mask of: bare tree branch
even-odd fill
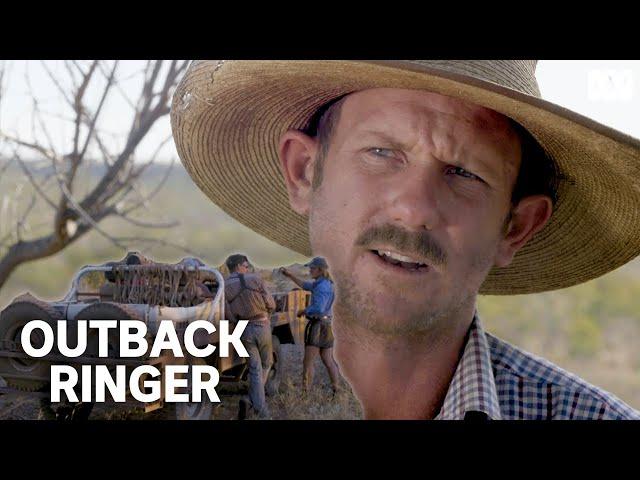
[[[72,61],[63,63],[62,75],[54,74],[46,61],[40,64],[63,100],[66,111],[72,113],[65,118],[73,125],[71,137],[57,144],[65,150],[58,151],[48,128],[40,102],[32,87],[27,65],[25,80],[32,103],[32,138],[28,139],[17,135],[10,136],[0,129],[0,139],[13,146],[14,156],[1,166],[0,173],[6,172],[9,162],[16,162],[26,179],[33,188],[33,194],[23,210],[14,214],[16,228],[2,237],[0,245],[4,250],[0,260],[0,289],[18,265],[55,254],[78,240],[91,231],[95,231],[119,248],[125,249],[134,242],[171,247],[190,254],[194,253],[184,246],[161,239],[138,237],[118,237],[107,232],[99,223],[108,217],[117,217],[139,228],[173,228],[178,222],[143,220],[131,217],[131,213],[159,193],[169,178],[175,158],[164,173],[163,177],[149,195],[145,195],[137,188],[137,183],[148,170],[170,138],[164,139],[157,147],[150,159],[141,164],[134,163],[135,151],[157,120],[169,113],[170,97],[180,77],[188,65],[187,61],[149,61],[140,73],[141,85],[137,99],[134,103],[123,90],[117,75],[118,61],[109,67],[98,61],[82,64]],[[111,91],[118,91],[132,109],[132,118],[122,146],[112,154],[104,141],[107,134],[100,125]],[[74,180],[84,166],[91,167],[93,161],[89,157],[95,145],[106,169],[81,197]],[[35,232],[35,222],[29,221],[38,207],[38,197],[54,210],[53,220],[38,226],[38,238],[22,238]],[[20,156],[21,149],[27,149],[38,157],[28,162]],[[52,181],[57,182],[58,190],[53,196],[43,187]],[[96,91],[95,85],[100,85],[99,95],[91,99],[88,93]],[[0,74],[0,91],[4,78]],[[43,134],[46,141],[39,140]]]
[[[70,188],[76,173],[77,168],[82,160],[85,156],[90,142],[95,132],[96,127],[96,123],[101,112],[108,94],[113,84],[113,80],[118,66],[118,61],[115,61],[106,86],[103,91],[97,110],[89,122],[88,129],[84,145],[80,153],[78,154],[74,147],[74,162],[72,166],[72,169],[68,177],[67,187]],[[78,111],[78,122],[82,123],[83,114],[85,110],[83,106],[79,103],[77,107]],[[98,62],[94,62],[89,73],[92,74]],[[85,90],[87,86],[83,84]],[[84,89],[81,94],[84,95]],[[81,102],[81,96],[79,101]]]
[[[71,62],[76,68],[79,73],[80,76],[84,76],[84,72],[82,68],[78,62],[74,60],[71,61]]]
[[[125,81],[133,76],[139,75],[141,71],[138,71],[128,77],[126,77],[123,79],[113,79],[114,86],[118,92],[122,96],[125,101],[131,108],[133,111],[136,108],[134,104],[126,93],[121,86],[121,82]],[[99,66],[100,71],[107,80],[110,75],[101,63]]]
[[[73,109],[74,107],[74,102],[69,96],[67,92],[60,84],[57,78],[53,74],[47,66],[45,61],[41,61],[42,66],[46,72],[49,78],[56,87],[58,91],[66,101],[69,106]]]
[[[109,168],[114,164],[114,160],[112,155],[104,144],[98,131],[99,130],[95,130],[94,134],[94,138],[102,156],[102,160],[105,167]]]
[[[144,100],[145,96],[148,100],[149,93],[153,90],[151,84],[147,80],[142,89],[141,100],[144,104],[144,108],[136,113],[136,117],[131,128],[125,147],[112,166],[96,187],[92,193],[88,195],[82,206],[86,209],[88,205],[98,203],[103,200],[103,196],[110,188],[117,179],[117,173],[122,171],[126,164],[128,163],[133,152],[142,139],[148,132],[152,125],[162,116],[169,112],[169,108],[168,104],[161,108],[158,106],[150,111],[150,101]],[[150,77],[155,81],[158,72],[160,68],[160,60],[155,65]],[[119,187],[109,192],[112,196],[123,187],[118,185]],[[174,76],[174,84],[176,79]]]
[[[137,77],[144,74],[146,67],[145,68],[139,69],[133,72],[129,75],[118,79],[119,82],[124,82],[129,80],[132,78]]]
[[[77,213],[82,220],[96,231],[109,240],[115,245],[121,248],[127,248],[118,242],[119,241],[98,226],[98,222],[88,213],[82,208],[79,202],[75,199],[73,195],[68,189],[64,183],[62,183],[61,187],[66,203],[69,203],[74,209],[74,213]],[[108,211],[108,209],[99,210],[98,216],[102,218],[113,212]],[[67,220],[75,220],[75,214]]]
[[[19,242],[22,238],[22,230],[27,226],[26,221],[27,218],[31,212],[36,203],[36,197],[35,193],[33,193],[29,204],[26,209],[16,223],[16,236]]]
[[[74,110],[76,114],[74,139],[73,142],[73,154],[74,161],[78,156],[78,146],[80,133],[80,129],[82,124],[82,119],[84,112],[83,98],[92,76],[99,61],[94,61],[89,70],[85,75],[80,86],[77,90],[74,100]],[[105,90],[105,96],[110,87],[110,82]],[[89,135],[87,139],[91,139]]]
[[[32,136],[35,142],[37,138],[35,127],[36,121],[43,132],[49,144],[49,148],[53,153],[55,149],[52,138],[42,118],[39,107],[39,103],[33,89],[27,67],[25,70],[25,83],[27,86],[32,99],[33,110],[32,119]]]
[[[77,65],[77,63],[73,61],[64,61],[64,65],[67,70],[69,74],[69,76],[73,85],[73,89],[76,90],[78,87],[78,83],[76,79],[76,74],[73,70],[72,65],[76,67],[81,73],[81,71]]]
[[[21,140],[12,136],[0,133],[0,138],[4,138],[4,139],[14,143],[17,145],[25,147],[33,150],[39,153],[43,156],[48,159],[55,159],[55,151],[47,149],[38,144]]]
[[[153,88],[161,68],[162,68],[162,61],[154,62],[153,68],[150,75],[146,80],[143,87],[141,98],[143,101],[143,106],[141,110],[144,112],[149,109],[152,100],[153,92]]]
[[[151,193],[143,197],[142,200],[132,206],[127,208],[122,214],[127,215],[131,213],[141,207],[145,205],[155,197],[161,190],[168,179],[172,171],[175,162],[175,158],[173,158],[169,166],[166,170],[162,178],[158,184]]]
[[[147,168],[155,163],[158,155],[162,149],[168,142],[172,140],[172,135],[167,136],[158,146],[147,162],[137,169],[132,169],[130,173],[126,178],[126,181],[129,182],[137,180]],[[173,167],[174,160],[172,159],[169,170]]]
[[[113,162],[113,156],[107,148],[102,139],[102,133],[98,128],[94,128],[92,141],[93,139],[95,141],[102,155],[101,159],[106,166],[110,166]],[[40,112],[52,118],[73,124],[74,119],[69,117],[40,109]],[[86,113],[83,116],[83,121],[86,127],[90,127],[93,117],[89,117]]]
[[[26,165],[25,161],[21,158],[17,151],[18,150],[14,150],[14,156],[25,175],[32,185],[36,191],[45,201],[49,206],[55,210],[57,206],[49,197],[44,191],[42,187],[35,179],[32,174],[30,170]]]

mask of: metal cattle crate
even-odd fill
[[[182,334],[189,323],[196,320],[205,320],[216,326],[216,331],[207,338],[207,342],[215,345],[218,341],[219,321],[225,318],[224,278],[220,272],[195,258],[189,257],[175,264],[156,263],[137,252],[130,252],[122,261],[84,267],[74,276],[70,290],[61,301],[46,302],[28,294],[17,297],[0,313],[0,375],[7,384],[0,388],[0,395],[33,395],[41,399],[41,415],[47,418],[77,419],[88,418],[94,404],[51,403],[49,398],[50,366],[54,364],[72,365],[78,369],[84,364],[126,365],[132,369],[140,365],[153,365],[163,373],[166,365],[203,363],[216,367],[220,375],[220,383],[245,382],[247,375],[247,362],[232,349],[229,357],[219,357],[217,348],[212,356],[203,359],[188,356],[177,358],[170,351],[157,358],[152,358],[147,354],[137,359],[123,359],[119,357],[119,339],[116,333],[109,337],[109,358],[98,358],[96,334],[89,333],[86,352],[81,357],[67,358],[55,350],[43,358],[31,358],[21,349],[20,334],[26,322],[38,319],[54,324],[58,320],[67,320],[67,336],[70,345],[77,345],[77,320],[139,320],[146,323],[149,346],[153,342],[160,320],[172,320],[182,343]],[[280,358],[280,345],[284,343],[303,344],[304,320],[295,315],[309,304],[309,293],[301,290],[275,293],[277,307],[271,316],[273,343],[274,365],[266,386],[267,394],[272,395],[278,391],[281,371]],[[208,419],[213,417],[213,404],[204,396],[203,401],[196,403],[175,403],[175,417],[179,419]],[[159,401],[145,404],[137,401],[128,393],[127,402],[112,405],[143,409],[149,412],[165,407],[163,391]],[[32,343],[36,345],[44,339],[32,337]]]

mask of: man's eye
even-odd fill
[[[452,173],[456,175],[462,176],[462,177],[471,179],[480,180],[481,182],[482,179],[474,174],[460,167],[453,166],[449,166],[446,170],[447,173]]]
[[[377,156],[387,158],[394,158],[394,151],[389,149],[376,147],[374,148],[369,149],[369,152]]]

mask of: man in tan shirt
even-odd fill
[[[248,272],[250,265],[247,257],[241,254],[235,254],[228,257],[226,261],[230,274],[225,283],[225,295],[227,303],[227,317],[232,320],[248,320],[249,322],[242,335],[241,339],[249,354],[249,401],[242,399],[240,403],[239,419],[245,418],[248,406],[252,408],[254,414],[260,418],[269,417],[265,399],[265,385],[272,363],[272,337],[270,319],[270,315],[275,309],[276,305],[272,296],[268,291],[264,281],[260,276]]]

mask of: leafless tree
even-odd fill
[[[66,119],[73,125],[71,138],[64,152],[54,146],[40,102],[32,90],[32,138],[24,139],[8,133],[0,122],[0,140],[8,153],[0,163],[0,179],[12,163],[32,192],[30,200],[20,202],[17,215],[11,216],[11,225],[7,225],[10,216],[0,213],[2,232],[0,236],[0,289],[13,271],[23,263],[50,256],[64,249],[91,231],[97,232],[121,249],[145,241],[173,245],[166,241],[149,238],[112,236],[99,225],[107,218],[115,216],[138,226],[153,228],[169,228],[176,223],[153,223],[134,218],[131,214],[148,206],[149,202],[161,190],[172,168],[167,168],[164,177],[148,195],[141,191],[138,182],[145,171],[156,161],[158,153],[170,137],[165,139],[152,156],[141,163],[134,161],[134,152],[155,123],[170,112],[170,101],[174,88],[188,65],[188,61],[151,61],[138,73],[142,87],[135,101],[121,84],[128,79],[119,75],[122,66],[116,61],[64,61],[55,72],[47,62],[41,62],[42,68],[65,103]],[[101,126],[101,115],[115,93],[122,96],[131,108],[133,117],[124,142],[116,151],[108,141],[108,134]],[[79,181],[78,170],[97,162],[103,165],[99,179],[88,190],[85,182]],[[36,235],[31,219],[34,209],[48,208],[50,212],[45,230]],[[0,102],[7,82],[5,65],[0,63]],[[23,82],[31,90],[30,78],[27,72]],[[23,185],[12,181],[12,185]]]

